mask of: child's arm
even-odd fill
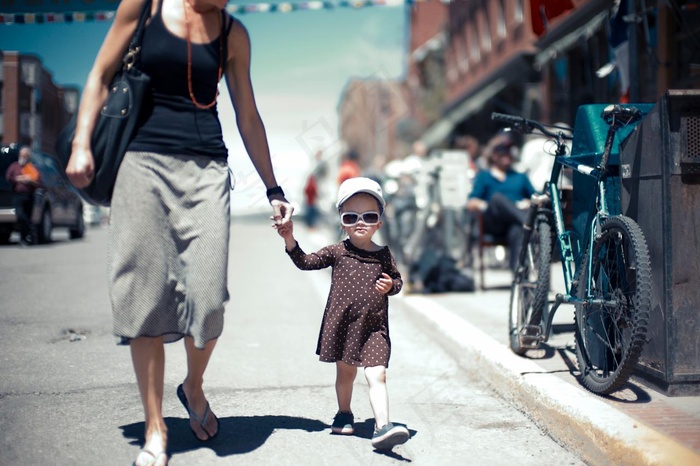
[[[327,247],[322,249],[315,253],[307,254],[300,248],[293,234],[293,223],[290,219],[289,223],[279,225],[273,224],[272,227],[276,229],[278,233],[285,241],[285,248],[287,253],[298,268],[304,270],[315,270],[325,268],[333,265],[335,261],[335,256],[331,248]]]

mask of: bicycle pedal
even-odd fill
[[[534,349],[538,348],[541,342],[543,341],[542,330],[540,326],[531,325],[527,325],[522,328],[519,335],[519,339],[521,347],[530,349]]]

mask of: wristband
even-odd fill
[[[279,186],[275,186],[266,190],[266,195],[269,199],[269,197],[278,194],[284,197],[285,195],[283,189]]]

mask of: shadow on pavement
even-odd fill
[[[651,397],[647,391],[629,380],[623,388],[609,395],[598,395],[613,402],[628,403],[647,403],[651,402]],[[575,347],[565,349],[561,348],[557,349],[562,360],[563,360],[572,376],[581,384],[580,374],[577,366],[574,361],[575,357]]]
[[[190,429],[188,418],[180,418],[166,417],[165,422],[168,429],[168,453],[172,455],[204,448],[211,449],[220,457],[251,452],[263,445],[269,436],[276,430],[283,429],[304,430],[308,432],[318,432],[331,427],[321,421],[297,417],[265,415],[267,416],[239,416],[219,418],[220,426],[219,434],[212,440],[207,442],[198,441]],[[140,446],[144,444],[144,421],[121,426],[122,434],[126,439],[131,439],[130,444]]]
[[[628,382],[625,387],[611,394],[603,397],[613,402],[634,404],[649,403],[652,401],[651,395],[645,390],[639,386],[632,383],[633,382]]]

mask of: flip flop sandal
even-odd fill
[[[156,465],[161,456],[165,455],[166,457],[166,465],[167,463],[167,455],[165,451],[162,452],[157,455],[156,455],[152,452],[150,450],[143,448],[139,453],[139,457],[141,453],[145,453],[151,456],[153,458],[144,466],[151,466]],[[133,466],[137,466],[135,460],[132,465]]]
[[[179,399],[187,411],[190,417],[200,424],[204,432],[208,434],[204,426],[208,419],[209,415],[213,415],[210,408],[208,401],[207,403],[204,414],[202,419],[200,420],[199,416],[192,410],[190,409],[182,384],[177,387],[177,395]],[[211,435],[205,440],[201,440],[196,434],[195,430],[190,426],[192,432],[198,440],[203,441],[209,441],[213,439],[218,435],[219,431],[219,420],[215,417],[216,422],[217,430],[215,434]]]

